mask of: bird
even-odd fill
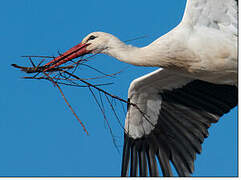
[[[113,35],[105,32],[93,32],[89,34],[78,44],[64,53],[49,62],[45,64],[45,71],[63,64],[75,58],[89,54],[106,54],[126,63],[138,66],[153,67],[159,67],[157,70],[136,79],[131,82],[128,92],[128,104],[125,122],[122,161],[121,176],[159,176],[161,171],[163,176],[173,176],[171,162],[179,176],[190,176],[194,171],[194,162],[196,158],[196,154],[200,154],[202,150],[202,144],[209,134],[208,129],[212,124],[218,122],[221,116],[229,111],[237,105],[238,101],[238,65],[237,61],[238,57],[237,43],[238,35],[237,24],[238,4],[238,0],[187,0],[185,11],[181,22],[174,28],[148,45],[140,48],[125,43]],[[158,162],[160,166],[158,169]]]

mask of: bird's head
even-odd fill
[[[108,33],[100,32],[93,32],[89,34],[82,40],[81,44],[86,44],[86,49],[88,53],[95,53],[93,54],[100,53],[104,53],[107,48],[109,47],[109,43],[114,37],[114,36]]]
[[[93,32],[89,34],[82,40],[82,42],[78,44],[59,56],[54,59],[46,64],[44,65],[49,67],[44,71],[46,71],[52,68],[56,67],[73,59],[84,55],[94,53],[92,54],[101,53],[105,53],[109,47],[109,46],[113,40],[117,39],[117,38],[110,34],[102,32]]]

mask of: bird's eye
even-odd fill
[[[96,36],[92,35],[88,38],[87,42],[90,40],[92,40],[96,38]]]

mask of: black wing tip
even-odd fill
[[[157,157],[163,176],[173,176],[170,161],[173,164],[179,176],[190,176],[194,171],[194,161],[196,158],[196,153],[200,154],[202,150],[202,146],[201,145],[206,137],[208,137],[208,129],[212,123],[216,123],[221,116],[229,111],[238,104],[238,89],[236,86],[215,84],[199,80],[195,80],[180,88],[170,91],[166,90],[161,93],[162,99],[162,108],[159,115],[159,120],[155,127],[149,135],[146,135],[141,138],[134,139],[125,132],[124,141],[122,168],[121,176],[128,176],[128,171],[130,168],[130,176],[137,176],[139,172],[139,176],[147,176],[149,171],[149,176],[159,176],[156,159]],[[168,105],[177,112],[183,113],[182,122],[181,122],[173,115],[168,112],[168,108],[170,108],[164,104]],[[132,166],[129,168],[129,163]],[[189,134],[184,131],[187,130]],[[183,96],[177,96],[181,94]],[[193,139],[196,142],[192,142]]]

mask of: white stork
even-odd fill
[[[46,70],[64,63],[74,58],[90,53],[103,53],[112,56],[121,61],[139,66],[150,66],[161,67],[158,70],[134,80],[129,87],[128,97],[130,102],[139,106],[137,107],[130,105],[126,116],[122,166],[121,176],[125,176],[147,176],[149,171],[149,176],[159,176],[156,159],[157,158],[164,176],[173,176],[170,164],[171,161],[179,176],[189,176],[194,170],[194,161],[197,153],[201,153],[201,145],[206,137],[208,137],[208,129],[212,123],[216,123],[222,115],[228,112],[237,105],[238,100],[237,77],[237,39],[238,35],[237,28],[237,0],[187,0],[186,9],[181,23],[175,28],[163,36],[159,38],[147,46],[140,48],[127,45],[114,36],[110,34],[102,32],[93,32],[86,36],[83,41],[52,61],[46,64]]]

